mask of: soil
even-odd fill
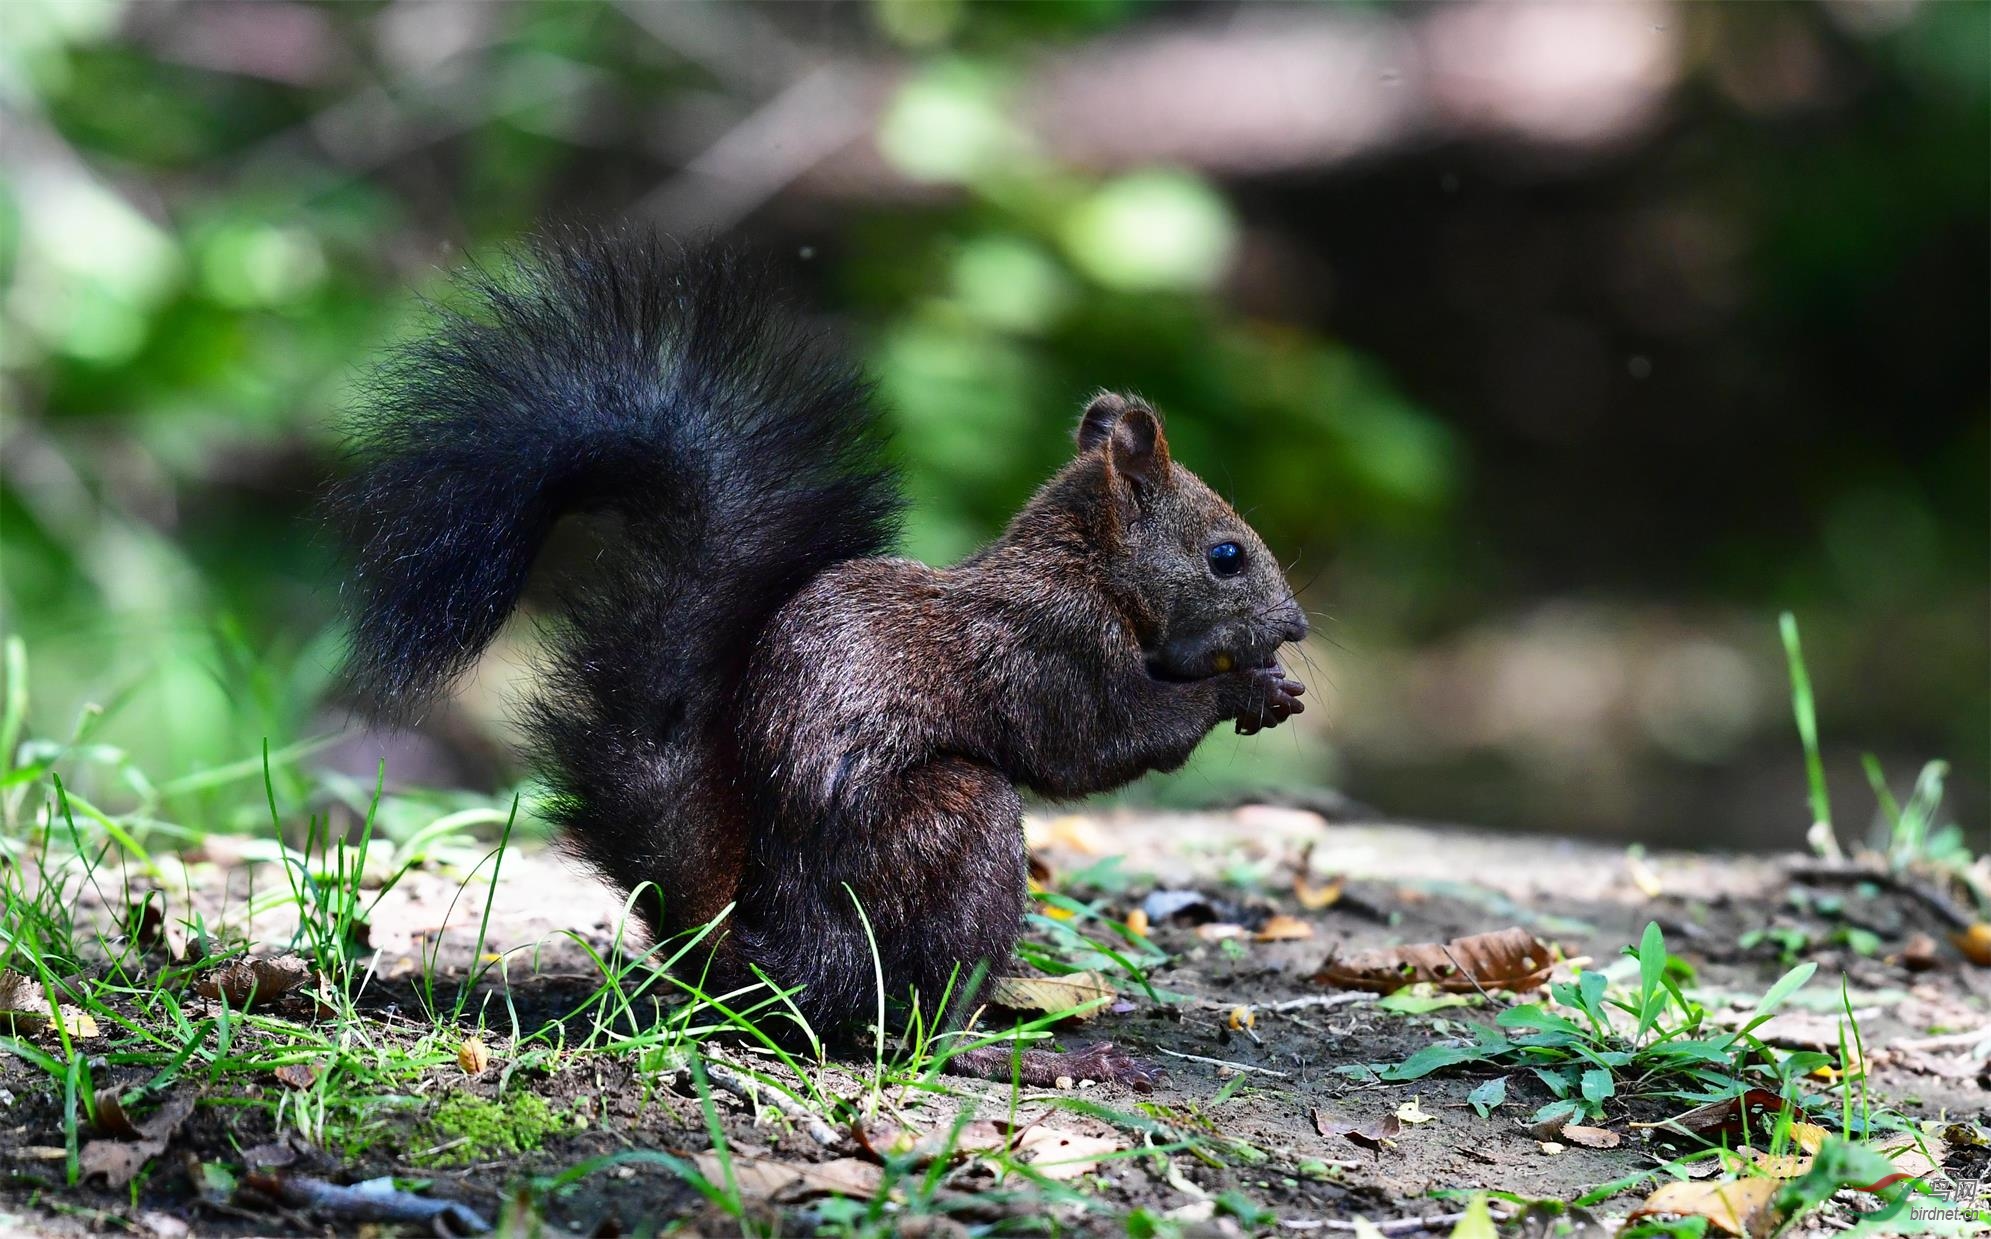
[[[63,1186],[63,1089],[17,1055],[0,1055],[0,1227],[38,1233],[309,1234],[351,1231],[355,1222],[204,1177],[265,1162],[274,1176],[351,1183],[391,1174],[429,1199],[458,1201],[493,1222],[528,1200],[549,1226],[573,1234],[646,1233],[675,1223],[694,1233],[739,1233],[743,1223],[710,1204],[670,1166],[635,1159],[571,1175],[586,1163],[642,1150],[709,1159],[715,1118],[747,1198],[749,1222],[800,1233],[842,1216],[782,1166],[860,1182],[894,1128],[943,1132],[957,1113],[1056,1133],[1097,1167],[1048,1194],[972,1158],[933,1179],[954,1220],[906,1222],[902,1232],[959,1233],[958,1227],[1126,1234],[1124,1215],[1136,1207],[1212,1233],[1289,1233],[1341,1229],[1353,1216],[1444,1235],[1474,1188],[1506,1194],[1497,1201],[1569,1200],[1662,1163],[1675,1152],[1628,1123],[1669,1117],[1647,1106],[1608,1109],[1603,1125],[1625,1134],[1619,1148],[1547,1147],[1522,1121],[1553,1097],[1529,1072],[1509,1072],[1507,1103],[1481,1118],[1466,1096],[1500,1072],[1467,1066],[1396,1084],[1347,1067],[1391,1063],[1493,1017],[1499,999],[1405,1015],[1313,980],[1325,961],[1353,951],[1521,927],[1573,956],[1608,964],[1654,920],[1694,972],[1693,991],[1717,1013],[1745,1011],[1798,958],[1817,962],[1818,976],[1760,1035],[1780,1045],[1836,1045],[1841,1004],[1855,1011],[1867,1054],[1869,1096],[1912,1119],[1991,1122],[1982,1047],[1991,1034],[1991,971],[1968,964],[1946,941],[1951,928],[1912,884],[1850,879],[1795,856],[1648,855],[1565,841],[1387,823],[1329,822],[1311,811],[1255,806],[1224,814],[1032,819],[1033,853],[1049,871],[1047,886],[1122,918],[1156,890],[1197,891],[1206,906],[1152,924],[1151,938],[1170,958],[1145,977],[1162,1002],[1122,978],[1120,1000],[1099,1016],[1056,1030],[1066,1048],[1106,1039],[1168,1071],[1151,1093],[1103,1083],[1037,1091],[949,1078],[887,1088],[865,1137],[826,1147],[774,1108],[714,1090],[709,1116],[686,1070],[640,1054],[523,1052],[511,1035],[563,1020],[572,1045],[589,1031],[573,1014],[598,987],[622,905],[551,852],[519,848],[506,857],[484,949],[510,955],[467,1008],[465,1036],[480,1022],[492,1063],[473,1078],[453,1056],[454,1032],[406,1095],[357,1134],[312,1143],[265,1103],[291,1086],[272,1074],[216,1078],[133,1187]],[[373,973],[361,993],[362,1041],[435,1048],[422,979],[431,965],[446,998],[472,960],[487,887],[443,867],[410,871],[370,914]],[[459,1161],[432,1122],[439,1101],[453,1093],[512,1098],[528,1089],[563,1119],[533,1147]],[[197,906],[236,907],[251,868],[225,863],[190,866],[171,888]],[[1196,919],[1256,924],[1275,912],[1304,921],[1309,937],[1223,937]],[[1413,1101],[1424,1116],[1381,1146],[1319,1130],[1376,1123]],[[825,1095],[862,1100],[871,1063],[843,1060],[815,1071]],[[142,1086],[154,1069],[120,1065],[113,1055],[90,1066],[98,1093]],[[1205,1147],[1154,1153],[1119,1114],[1173,1132],[1200,1133]],[[1595,1215],[1623,1218],[1650,1183],[1599,1200]],[[1951,1148],[1949,1170],[1982,1176],[1982,1148]],[[1312,910],[1300,896],[1340,881],[1338,899]],[[287,932],[275,921],[254,926],[259,941],[282,941]],[[752,1062],[751,1045],[720,1048],[722,1061]],[[1908,947],[1918,934],[1940,944],[1931,961]]]

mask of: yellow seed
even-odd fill
[[[472,1037],[460,1045],[457,1056],[460,1067],[468,1074],[474,1076],[484,1071],[490,1064],[491,1054],[481,1039]]]
[[[1236,1031],[1255,1027],[1255,1014],[1249,1007],[1237,1006],[1230,1012],[1228,1023],[1231,1030]]]
[[[1133,933],[1144,937],[1148,935],[1150,928],[1150,919],[1143,908],[1135,908],[1128,915],[1125,922],[1128,929]]]

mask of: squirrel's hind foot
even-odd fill
[[[1100,1042],[1071,1053],[1028,1048],[1019,1052],[999,1045],[958,1053],[947,1061],[947,1072],[967,1077],[1003,1081],[1013,1080],[1030,1087],[1057,1087],[1062,1079],[1074,1083],[1085,1080],[1126,1085],[1139,1092],[1149,1092],[1164,1074],[1163,1069],[1140,1060],[1109,1042]]]

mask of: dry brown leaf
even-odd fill
[[[183,1093],[170,1098],[151,1117],[135,1124],[114,1097],[99,1097],[98,1108],[104,1129],[114,1134],[113,1138],[92,1140],[81,1149],[80,1160],[82,1177],[102,1176],[112,1189],[122,1188],[132,1180],[148,1161],[163,1152],[173,1135],[193,1112],[196,1100],[192,1093]]]
[[[1515,927],[1495,932],[1459,938],[1443,944],[1418,944],[1357,952],[1327,960],[1313,978],[1316,983],[1338,988],[1387,994],[1410,984],[1429,983],[1449,992],[1504,989],[1519,993],[1537,989],[1545,983],[1554,964],[1550,947],[1522,928]]]
[[[1038,1173],[1053,1180],[1069,1180],[1091,1173],[1105,1155],[1121,1150],[1125,1146],[1113,1140],[1041,1125],[1031,1125],[1015,1136],[1012,1152],[1030,1165]]]
[[[282,1064],[274,1069],[274,1074],[279,1082],[293,1089],[300,1090],[308,1089],[318,1080],[319,1070],[316,1065],[308,1062]]]
[[[1254,936],[1258,941],[1265,942],[1311,938],[1315,931],[1313,925],[1301,919],[1283,914],[1274,914],[1267,919]]]
[[[958,1133],[947,1127],[926,1130],[889,1121],[853,1125],[851,1135],[859,1150],[874,1160],[882,1162],[888,1157],[910,1158],[916,1166],[923,1167],[942,1157],[955,1161],[979,1153],[1006,1148],[1010,1138],[1007,1128],[991,1120],[974,1120],[964,1125]]]
[[[310,964],[299,955],[290,954],[273,957],[253,957],[234,960],[210,970],[195,983],[195,992],[206,999],[225,1001],[230,1007],[244,1009],[252,1005],[267,1006],[309,982],[314,975]]]
[[[480,1074],[489,1067],[491,1060],[491,1053],[480,1038],[473,1037],[466,1040],[461,1044],[457,1053],[457,1060],[461,1069],[471,1076]]]
[[[1317,911],[1330,907],[1340,900],[1345,886],[1345,877],[1338,875],[1317,886],[1309,882],[1305,873],[1295,876],[1293,883],[1294,894],[1303,909]]]
[[[1355,1124],[1339,1121],[1316,1108],[1311,1112],[1316,1131],[1324,1137],[1345,1139],[1363,1148],[1379,1150],[1390,1145],[1402,1131],[1402,1122],[1394,1112],[1367,1124]]]
[[[1056,1014],[1068,1013],[1068,1018],[1087,1019],[1097,1015],[1115,995],[1114,986],[1101,974],[1091,970],[1058,977],[998,977],[992,980],[984,994],[988,1001],[1016,1010]]]
[[[1563,1139],[1571,1143],[1594,1149],[1609,1149],[1619,1147],[1623,1140],[1619,1133],[1608,1129],[1588,1126],[1570,1124],[1562,1127],[1560,1134]]]
[[[1777,1224],[1773,1203],[1783,1184],[1777,1179],[1765,1177],[1749,1179],[1670,1182],[1656,1189],[1629,1217],[1634,1218],[1659,1215],[1696,1216],[1707,1218],[1711,1226],[1729,1235],[1752,1238],[1772,1234]]]
[[[1786,1103],[1777,1095],[1761,1088],[1751,1088],[1739,1096],[1705,1104],[1667,1120],[1656,1122],[1632,1122],[1631,1128],[1668,1130],[1693,1136],[1710,1143],[1742,1144],[1752,1135],[1761,1136],[1773,1131],[1780,1111]],[[1793,1110],[1792,1120],[1801,1123],[1809,1118],[1801,1111]]]
[[[772,1159],[735,1156],[730,1159],[732,1180],[742,1195],[792,1203],[829,1194],[868,1199],[878,1191],[882,1178],[881,1167],[859,1158],[842,1158],[820,1163],[786,1162]],[[726,1184],[727,1169],[716,1154],[700,1153],[693,1159],[701,1175],[714,1184]]]
[[[1970,963],[1982,967],[1991,967],[1991,923],[1979,921],[1971,925],[1966,929],[1952,935],[1952,942]]]
[[[38,982],[16,971],[0,971],[0,1030],[23,1035],[32,1035],[52,1030],[55,1023],[46,989]],[[100,1036],[98,1025],[88,1013],[73,1005],[59,1002],[53,1006],[69,1036],[78,1040]]]

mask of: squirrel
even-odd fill
[[[538,552],[563,516],[596,521],[601,551],[587,576],[562,582],[540,685],[522,713],[530,762],[550,790],[543,808],[567,851],[625,893],[659,941],[715,921],[706,979],[723,987],[776,984],[813,1029],[848,1027],[877,1010],[879,973],[890,999],[972,1011],[971,979],[1010,963],[1028,898],[1019,788],[1050,798],[1076,798],[1179,766],[1221,721],[1248,735],[1300,712],[1303,687],[1275,659],[1308,625],[1279,564],[1244,518],[1171,455],[1157,411],[1136,397],[1102,392],[1083,407],[1074,455],[989,544],[947,569],[891,555],[903,506],[869,385],[798,313],[765,264],[720,246],[681,246],[654,236],[578,231],[528,241],[511,272],[462,276],[468,305],[440,310],[432,332],[388,354],[350,425],[349,470],[329,498],[349,548],[347,684],[375,721],[411,720],[467,671],[517,606]],[[954,1054],[949,1071],[1048,1085],[1061,1076],[1148,1085],[1154,1071],[1109,1043],[1072,1053],[988,1047]]]

